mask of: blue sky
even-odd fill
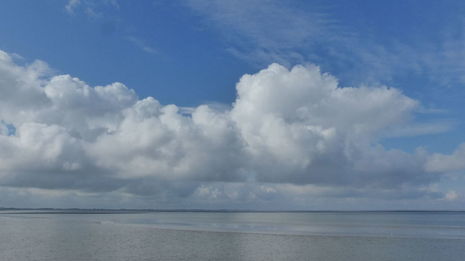
[[[225,52],[225,44],[215,31],[208,28],[197,15],[181,4],[168,1],[160,3],[152,1],[122,2],[115,5],[108,1],[83,1],[75,6],[71,12],[65,9],[67,1],[6,1],[2,9],[1,48],[10,52],[18,53],[27,60],[40,59],[46,61],[58,72],[77,75],[92,84],[104,84],[115,81],[120,81],[137,90],[140,96],[155,96],[164,103],[172,103],[188,105],[196,105],[206,101],[231,102],[235,95],[234,84],[245,71],[253,71],[252,67]],[[86,13],[89,7],[95,14]]]
[[[365,110],[376,110],[369,105],[377,100],[363,88],[388,88],[383,99],[398,97],[388,107],[377,108],[376,115],[366,119],[364,126],[373,124],[364,135],[374,135],[368,140],[350,140],[368,144],[371,150],[382,146],[381,158],[396,157],[392,151],[407,153],[409,157],[423,158],[422,168],[450,178],[431,178],[415,187],[407,181],[399,182],[398,188],[409,195],[426,191],[443,194],[462,201],[459,184],[465,184],[462,173],[460,144],[464,142],[465,50],[464,20],[465,4],[461,1],[277,1],[273,0],[229,1],[190,0],[186,1],[148,0],[133,1],[113,0],[48,0],[44,1],[6,0],[0,4],[0,48],[8,57],[8,68],[23,68],[25,74],[32,70],[37,83],[45,90],[54,84],[53,77],[66,74],[76,77],[89,86],[106,86],[119,81],[134,94],[116,88],[127,106],[114,109],[125,115],[134,102],[153,96],[162,106],[176,104],[185,115],[206,105],[214,110],[215,119],[226,113],[232,128],[240,128],[238,140],[245,140],[245,151],[256,153],[264,146],[272,150],[281,136],[275,134],[269,143],[257,145],[251,136],[245,116],[248,102],[258,105],[266,103],[246,91],[237,95],[239,81],[244,74],[252,74],[266,82],[266,75],[257,72],[264,69],[285,75],[289,73],[268,65],[277,63],[292,71],[294,65],[303,65],[311,76],[315,65],[320,67],[321,75],[331,74],[341,87],[355,87],[362,97],[372,97],[360,102],[368,104],[364,110],[355,108],[349,118],[364,114]],[[295,178],[262,177],[262,171],[270,171],[270,166],[246,166],[241,157],[253,156],[233,153],[237,165],[225,169],[237,168],[231,178],[219,178],[212,174],[205,178],[187,178],[185,173],[178,181],[189,185],[172,184],[163,178],[146,177],[147,173],[133,174],[158,184],[168,182],[173,189],[191,199],[203,191],[209,195],[222,195],[227,197],[231,180],[242,183],[240,190],[256,190],[238,176],[252,174],[254,182],[291,185],[337,187],[338,192],[325,192],[321,194],[364,194],[367,199],[371,192],[364,185],[348,182],[344,193],[336,175],[330,183],[323,178],[307,179],[293,166],[281,171],[295,173]],[[62,127],[72,137],[86,137],[99,129],[106,129],[108,133],[119,128],[105,125],[86,130],[73,129],[76,124],[57,120],[48,108],[43,114],[16,121],[4,114],[0,119],[8,129],[19,128],[25,124],[36,123]],[[263,94],[272,102],[280,104],[263,109],[254,121],[262,121],[270,112],[295,127],[288,119],[322,101],[290,101],[284,92],[279,99]],[[358,121],[348,125],[313,120],[321,115],[307,114],[301,122],[324,133],[334,127],[338,136],[348,126],[355,126]],[[100,189],[108,194],[122,192],[142,196],[149,187],[133,193],[134,187],[120,184],[139,183],[122,175],[105,182],[115,184],[113,189]],[[109,159],[100,158],[85,165],[97,173],[127,171],[108,163]],[[2,182],[6,190],[23,187],[53,191],[51,185],[33,186],[10,180]],[[292,147],[285,156],[276,152],[271,160],[288,160],[293,153],[311,153],[303,147]],[[56,185],[60,190],[98,193],[99,189],[75,185],[69,186]],[[107,139],[98,135],[85,141],[86,158],[96,157],[97,144],[89,150],[87,143]],[[425,208],[442,205],[441,196],[426,196],[439,199],[431,202],[419,196]],[[214,206],[240,206],[241,200],[223,200]],[[387,172],[420,172],[411,166]],[[265,204],[251,200],[250,206],[265,206],[274,200],[261,199]],[[306,142],[310,139],[305,135],[285,143]],[[288,104],[304,104],[288,115]],[[337,119],[345,113],[332,111],[327,117]],[[10,105],[4,111],[21,111],[27,109]],[[437,163],[441,157],[447,162],[457,167],[447,167]],[[284,200],[285,188],[274,188],[281,193],[277,200]],[[65,87],[74,80],[65,78],[59,80]],[[332,157],[324,153],[306,160]],[[307,77],[297,72],[282,77]],[[266,133],[254,133],[262,140],[269,138]],[[350,132],[340,136],[347,140],[355,134]],[[205,200],[197,199],[196,204],[209,206]],[[307,161],[306,172],[321,171],[312,169]],[[70,107],[62,110],[77,117]],[[345,105],[334,99],[334,108]],[[268,156],[255,154],[258,162]],[[333,172],[350,173],[344,167]],[[310,203],[301,203],[300,208],[312,207]],[[406,193],[409,185],[418,191]],[[399,201],[385,205],[404,206]],[[263,84],[250,80],[251,87]],[[149,165],[160,160],[150,153],[153,160]],[[148,192],[162,204],[169,204]],[[320,93],[308,93],[309,97],[316,97]],[[98,120],[84,121],[90,126]],[[109,200],[117,206],[120,199]],[[386,183],[381,189],[393,189]],[[15,138],[9,129],[7,137]],[[49,100],[53,93],[45,91]],[[403,98],[415,101],[415,106]],[[385,118],[383,124],[374,123]],[[76,100],[69,98],[68,105]],[[398,164],[394,159],[388,164]],[[195,129],[201,123],[194,122]],[[361,171],[369,171],[366,165]],[[220,146],[233,146],[226,143]],[[374,201],[366,207],[375,205]]]

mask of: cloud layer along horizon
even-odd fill
[[[412,123],[415,114],[421,107],[419,102],[402,94],[398,89],[383,86],[341,87],[335,77],[323,72],[315,65],[296,66],[290,69],[275,63],[254,74],[242,76],[237,85],[237,96],[233,105],[222,107],[206,104],[191,108],[163,104],[151,97],[140,99],[134,91],[119,83],[93,87],[70,75],[54,75],[44,62],[37,61],[28,65],[19,65],[11,55],[0,51],[0,193],[6,198],[36,195],[47,197],[99,197],[103,200],[119,199],[113,206],[151,199],[150,207],[165,206],[183,207],[190,206],[218,206],[227,207],[254,206],[290,202],[296,207],[314,207],[311,200],[323,198],[402,199],[419,199],[443,200],[450,199],[451,191],[441,191],[435,188],[444,172],[463,169],[463,145],[450,155],[434,154],[420,148],[414,153],[385,148],[381,143],[382,138]]]

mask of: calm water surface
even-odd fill
[[[155,212],[138,213],[134,212],[125,213],[111,212],[106,213],[62,211],[53,212],[23,211],[0,211],[0,260],[181,260],[381,260],[465,260],[465,212],[334,212],[288,213]]]

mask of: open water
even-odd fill
[[[315,260],[319,261],[332,260],[408,260],[412,261],[445,260],[465,261],[465,212],[274,212],[270,213],[244,212],[148,212],[126,211],[0,211],[0,261],[47,260],[206,260]]]

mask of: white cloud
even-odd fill
[[[81,4],[81,1],[79,0],[69,0],[67,4],[65,6],[66,11],[71,14],[74,13],[75,9]]]
[[[316,66],[296,66],[290,71],[274,63],[269,68],[254,75],[245,75],[237,85],[238,97],[231,112],[232,117],[239,129],[242,138],[247,144],[246,149],[253,159],[251,171],[258,180],[276,182],[338,184],[351,184],[357,186],[363,186],[369,184],[385,185],[413,181],[408,175],[425,175],[421,168],[422,155],[411,155],[400,151],[386,150],[376,143],[379,136],[385,128],[402,124],[407,121],[417,106],[417,102],[403,95],[397,90],[384,87],[371,88],[365,87],[355,88],[349,87],[343,88],[339,87],[336,79],[330,75],[321,73]]]
[[[311,196],[340,197],[385,197],[427,197],[440,198],[440,193],[428,190],[429,185],[438,181],[437,171],[443,171],[436,163],[453,156],[432,155],[420,150],[413,154],[397,150],[388,150],[378,143],[387,128],[409,124],[412,115],[419,106],[418,102],[404,95],[397,89],[385,87],[340,87],[336,78],[311,65],[294,67],[290,70],[276,63],[253,75],[244,75],[237,85],[238,96],[232,107],[218,109],[213,106],[203,105],[186,110],[175,105],[163,105],[151,97],[139,100],[134,91],[119,83],[93,87],[78,79],[68,75],[48,76],[49,71],[44,63],[36,62],[27,66],[18,66],[5,52],[0,52],[0,148],[0,185],[7,187],[78,191],[89,193],[121,193],[151,197],[171,202],[188,197],[192,201],[218,200],[222,202],[246,200],[250,202]],[[15,133],[11,134],[6,125],[16,128]]]
[[[426,170],[434,172],[446,172],[459,171],[465,169],[465,144],[461,144],[451,155],[436,153],[430,156],[430,158],[426,166]]]

